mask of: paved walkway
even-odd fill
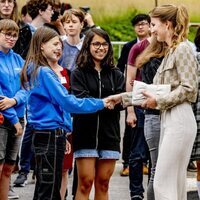
[[[111,180],[110,187],[110,196],[109,200],[129,200],[130,198],[129,199],[128,181],[128,177],[122,177],[119,175],[119,171],[120,171],[122,165],[119,162],[116,166],[116,169],[113,176]],[[28,180],[28,184],[24,187],[14,187],[14,191],[20,196],[20,200],[31,200],[33,196],[34,188],[34,184],[32,180],[32,174],[29,174]],[[69,181],[69,195],[67,199],[68,200],[72,200],[71,191],[72,180],[72,176],[70,176]],[[15,173],[12,177],[12,182],[13,182],[17,175]],[[91,193],[90,199],[93,199],[93,190]]]
[[[116,165],[116,168],[114,173],[111,179],[109,193],[109,200],[130,200],[129,191],[129,181],[128,177],[120,177],[119,173],[122,167],[122,162],[123,161],[119,160]],[[14,188],[14,191],[20,196],[20,200],[32,200],[34,189],[34,184],[31,179],[32,175],[31,173],[28,178],[28,184],[24,187],[18,188]],[[187,179],[188,185],[187,187],[188,191],[192,191],[189,194],[188,200],[198,200],[196,192],[196,184],[195,173],[188,173],[188,177]],[[72,200],[71,192],[72,178],[70,175],[69,180],[69,195],[67,199],[68,200]],[[122,112],[121,115],[121,134],[123,137],[124,123],[124,112]],[[144,175],[144,187],[146,191],[147,181],[147,177],[148,176]],[[12,182],[14,181],[17,175],[13,173],[12,178]],[[90,197],[91,200],[93,199],[93,190]],[[145,200],[146,200],[146,192],[145,194]]]
[[[112,178],[111,178],[109,194],[109,200],[130,200],[129,191],[128,186],[129,188],[129,181],[128,177],[121,177],[119,174],[120,171],[122,166],[120,162],[118,162],[116,166],[116,168]],[[16,188],[15,186],[14,191],[20,196],[20,200],[31,200],[33,196],[34,188],[34,184],[31,177],[32,177],[32,173],[30,173],[28,179],[28,184],[24,187]],[[188,173],[188,179],[187,177],[188,185],[188,191],[192,191],[189,195],[188,200],[198,200],[197,195],[192,192],[197,190],[196,189],[195,173]],[[67,199],[68,200],[72,200],[71,192],[72,178],[70,175],[69,180],[69,195]],[[147,181],[147,177],[148,176],[144,175],[144,186],[146,190]],[[13,175],[12,176],[12,182],[13,182],[17,175],[15,174]],[[91,200],[93,199],[93,190],[90,197]],[[146,200],[146,192],[145,194],[145,200]]]

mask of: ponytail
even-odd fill
[[[170,21],[174,30],[174,34],[172,38],[172,48],[175,48],[178,44],[186,39],[187,39],[189,27],[188,28],[189,22],[189,18],[188,13],[186,7],[182,5],[178,6],[173,5],[169,4],[170,5],[164,5],[157,7],[154,8],[150,13],[150,17],[152,17],[159,18],[161,22],[163,22]]]

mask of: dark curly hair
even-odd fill
[[[52,5],[53,7],[53,4],[51,0],[29,0],[27,3],[27,10],[32,19],[35,19],[39,14],[39,10],[44,11],[47,9],[48,5]]]
[[[111,68],[115,67],[114,64],[113,54],[113,50],[111,42],[109,36],[106,31],[103,30],[98,28],[91,28],[87,33],[84,39],[83,45],[77,57],[76,63],[78,67],[95,67],[95,64],[92,58],[92,56],[90,52],[90,45],[94,36],[97,35],[105,39],[105,40],[109,45],[108,53],[107,54],[103,60],[101,62],[101,67],[104,68]]]

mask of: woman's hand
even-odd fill
[[[141,93],[146,97],[146,101],[145,99],[141,106],[142,107],[146,109],[148,108],[153,109],[155,109],[157,106],[157,104],[155,96],[151,95],[151,94],[144,91],[144,92]]]
[[[112,95],[107,97],[103,99],[104,103],[104,107],[108,108],[109,109],[114,109],[114,106],[117,104],[121,103],[122,99],[122,98],[121,94],[115,94],[117,95]]]

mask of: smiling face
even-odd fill
[[[166,42],[168,45],[169,46],[171,45],[173,34],[174,36],[174,29],[172,27],[172,23],[170,21],[162,22],[161,21],[159,18],[156,18],[152,17],[151,20],[151,33],[154,34],[159,42]]]
[[[62,54],[62,43],[57,35],[56,37],[55,37],[51,39],[47,42],[42,44],[41,47],[42,54],[43,54],[45,58],[46,56],[47,61],[50,62],[54,63],[58,62],[58,61],[60,58]]]
[[[90,44],[90,52],[92,56],[93,60],[94,61],[96,65],[100,65],[100,62],[104,59],[108,52],[109,48],[109,43],[102,37],[96,34],[95,34]]]

